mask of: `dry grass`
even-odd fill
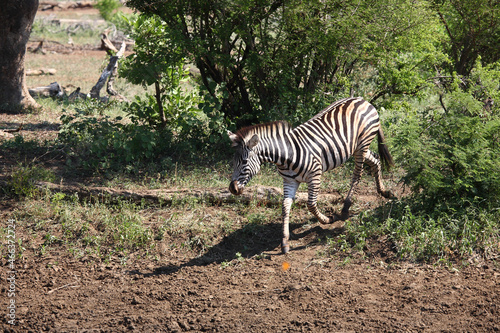
[[[65,90],[69,94],[79,87],[83,93],[88,93],[97,82],[103,70],[109,61],[109,57],[104,50],[100,49],[102,32],[107,31],[111,39],[115,30],[112,25],[103,21],[97,9],[91,8],[79,9],[81,10],[53,11],[39,11],[36,16],[33,31],[31,35],[25,62],[25,69],[53,68],[57,71],[55,75],[33,76],[28,76],[26,80],[29,88],[48,85],[53,82],[58,82]],[[143,95],[145,90],[141,87],[130,84],[124,78],[118,78],[115,82],[115,89],[130,100],[136,95]],[[44,42],[43,47],[46,52],[45,54],[30,52],[37,47],[40,41]],[[125,56],[131,55],[132,51],[127,49]],[[128,8],[122,7],[121,11],[130,12]],[[63,20],[80,20],[81,24],[70,21]],[[89,21],[98,22],[90,25]],[[63,19],[59,23],[54,20]],[[105,93],[103,89],[101,96]]]
[[[26,57],[26,61],[25,65],[26,69],[53,68],[57,71],[55,75],[31,76],[26,77],[27,84],[29,88],[41,86],[46,86],[53,82],[58,82],[69,95],[72,92],[79,86],[82,93],[88,93],[97,82],[104,68],[109,63],[109,57],[105,51],[94,48],[91,50],[76,50],[70,53],[59,53],[55,51],[51,51],[44,55],[29,52]],[[130,100],[136,95],[143,95],[146,91],[140,86],[129,84],[124,78],[119,77],[115,82],[115,89]],[[102,89],[101,95],[105,95],[105,88]],[[126,55],[130,54],[129,51]]]
[[[57,71],[55,75],[33,76],[27,76],[26,80],[28,87],[35,87],[48,85],[52,82],[57,82],[64,88],[81,87],[82,91],[89,92],[92,87],[97,81],[104,65],[107,64],[108,57],[105,51],[95,50],[79,50],[68,54],[58,53],[51,51],[47,54],[40,54],[28,53],[26,57],[25,69],[49,68],[53,68]]]

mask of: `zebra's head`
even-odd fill
[[[254,134],[251,138],[246,141],[240,135],[234,134],[228,131],[228,135],[232,142],[232,145],[235,149],[235,154],[233,160],[234,169],[229,188],[230,192],[235,195],[239,195],[243,193],[243,189],[253,176],[259,172],[260,168],[261,162],[254,148],[258,145],[259,141],[258,135]]]

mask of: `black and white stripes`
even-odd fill
[[[288,227],[290,208],[300,182],[308,183],[308,210],[323,223],[330,223],[339,219],[344,220],[348,218],[352,194],[360,178],[365,162],[369,165],[375,178],[378,192],[385,197],[391,197],[391,192],[384,189],[381,179],[381,161],[378,156],[368,149],[372,141],[378,134],[378,148],[382,161],[392,165],[392,158],[384,143],[384,139],[377,112],[373,106],[361,98],[347,98],[334,103],[300,126],[293,128],[287,123],[281,121],[247,127],[240,130],[235,134],[227,132],[236,150],[234,161],[234,171],[230,185],[230,191],[234,194],[241,194],[244,187],[259,170],[262,162],[276,163],[278,171],[284,180],[283,229],[282,249],[284,253],[289,251],[288,239],[289,235]],[[345,199],[341,215],[329,218],[320,213],[316,204],[322,173],[345,163],[352,155],[355,160],[355,168],[350,189]]]

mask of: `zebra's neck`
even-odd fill
[[[285,122],[278,121],[276,122],[265,124],[255,126],[252,131],[253,133],[259,135],[259,143],[256,148],[256,152],[262,162],[268,162],[276,164],[278,167],[288,165],[292,155],[291,140],[292,130],[291,126]]]

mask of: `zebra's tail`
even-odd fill
[[[390,167],[394,166],[394,162],[392,157],[385,143],[385,139],[382,128],[380,127],[379,126],[378,135],[378,151],[383,168],[389,171]]]

